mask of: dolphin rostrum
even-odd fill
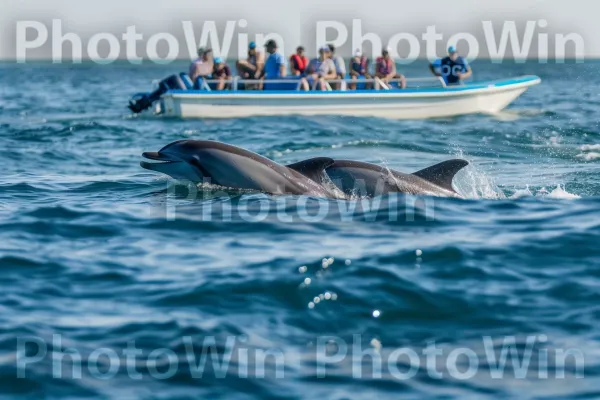
[[[469,164],[466,160],[455,159],[440,163],[416,172],[412,174],[408,174],[393,170],[377,165],[363,162],[348,160],[336,160],[325,168],[326,174],[336,186],[348,196],[365,196],[372,197],[388,193],[398,192],[416,195],[426,195],[442,197],[452,197],[461,198],[462,196],[455,191],[451,183],[456,173]],[[291,166],[301,171],[302,163],[298,163]],[[312,176],[316,175],[314,168],[310,169]],[[313,160],[307,160],[303,163],[311,164]]]
[[[180,140],[167,145],[157,152],[144,152],[142,157],[159,162],[150,162],[142,161],[140,164],[143,168],[163,173],[177,179],[183,179],[198,183],[204,182],[230,188],[262,191],[269,194],[282,194],[305,195],[333,198],[344,198],[342,194],[335,188],[329,188],[320,182],[320,178],[315,181],[310,177],[318,177],[326,167],[333,164],[333,160],[325,157],[314,159],[310,162],[306,162],[296,168],[283,166],[269,159],[247,150],[231,145],[215,141],[199,140]]]

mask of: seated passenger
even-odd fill
[[[313,87],[318,83],[320,90],[326,90],[326,86],[325,81],[335,79],[337,78],[337,74],[334,62],[330,59],[331,53],[329,46],[324,46],[319,49],[319,57],[311,60],[306,70],[307,77],[306,82]]]
[[[214,64],[215,64],[212,76],[214,79],[218,79],[219,81],[217,85],[216,90],[223,90],[227,82],[231,80],[231,73],[230,69],[227,65],[219,56],[214,59]]]
[[[307,57],[303,54],[305,50],[303,46],[298,46],[295,53],[290,58],[290,63],[291,75],[296,76],[303,76],[309,61]]]
[[[345,63],[342,57],[335,55],[335,46],[332,44],[327,44],[330,50],[331,58],[335,66],[337,77],[337,79],[345,79],[346,75],[346,68]],[[342,88],[342,83],[338,82],[331,85],[334,89],[338,90]]]
[[[264,63],[264,57],[263,53],[257,50],[256,42],[250,42],[248,48],[248,58],[245,60],[238,60],[236,64],[237,71],[238,75],[244,79],[258,79],[263,71]]]
[[[193,84],[195,89],[200,89],[201,84],[200,83],[203,79],[208,78],[212,74],[213,68],[214,62],[213,64],[212,50],[200,47],[198,50],[198,56],[200,57],[191,63],[188,74]]]
[[[363,77],[366,79],[370,79],[370,76],[368,72],[369,62],[366,56],[363,55],[361,50],[357,49],[355,53],[353,58],[349,62],[350,75],[352,82],[349,86],[351,90],[355,90],[357,86],[356,82],[359,77]]]
[[[448,49],[448,56],[442,59],[438,59],[430,65],[430,70],[434,75],[442,77],[447,85],[459,84],[463,80],[469,78],[472,74],[472,70],[467,61],[467,60],[462,57],[458,56],[457,52],[454,46],[450,46]]]
[[[377,58],[375,69],[375,76],[383,81],[383,82],[388,83],[393,79],[399,79],[400,86],[403,90],[406,86],[406,82],[405,78],[402,74],[398,74],[396,70],[396,66],[394,61],[389,54],[389,50],[385,48],[382,52],[382,57]]]

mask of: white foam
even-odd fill
[[[514,192],[510,197],[510,199],[517,199],[527,197],[531,197],[534,195],[533,194],[529,188],[528,186],[524,189],[519,189]]]
[[[508,198],[513,199],[518,199],[528,197],[539,197],[557,199],[577,199],[581,198],[579,195],[573,194],[566,191],[561,185],[557,185],[557,187],[551,191],[550,191],[544,187],[534,192],[528,186],[523,189],[518,189]]]
[[[600,150],[600,144],[594,144],[592,145],[582,145],[580,148],[580,150],[585,151]]]
[[[588,153],[582,153],[577,155],[578,158],[581,158],[585,160],[586,161],[593,161],[599,159],[600,159],[600,153],[598,152],[592,152]]]
[[[553,190],[553,191],[546,195],[546,197],[550,198],[559,199],[577,199],[582,198],[578,195],[570,193],[565,190],[559,185]]]

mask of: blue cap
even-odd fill
[[[220,57],[215,57],[214,59],[214,63],[217,64],[219,64],[223,62],[222,58]]]
[[[456,53],[456,48],[453,46],[449,46],[448,49],[448,53]]]
[[[256,44],[253,40],[253,42],[250,42],[248,46],[249,49],[254,49],[256,48]]]

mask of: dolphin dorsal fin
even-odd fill
[[[324,176],[324,170],[334,164],[335,161],[333,159],[325,157],[317,157],[295,163],[293,164],[287,165],[287,167],[296,171],[300,173],[310,179],[316,182],[321,182]]]
[[[455,159],[446,161],[413,173],[416,176],[433,183],[445,189],[455,192],[452,183],[453,179],[457,172],[458,172],[469,164],[468,161],[460,159]]]

